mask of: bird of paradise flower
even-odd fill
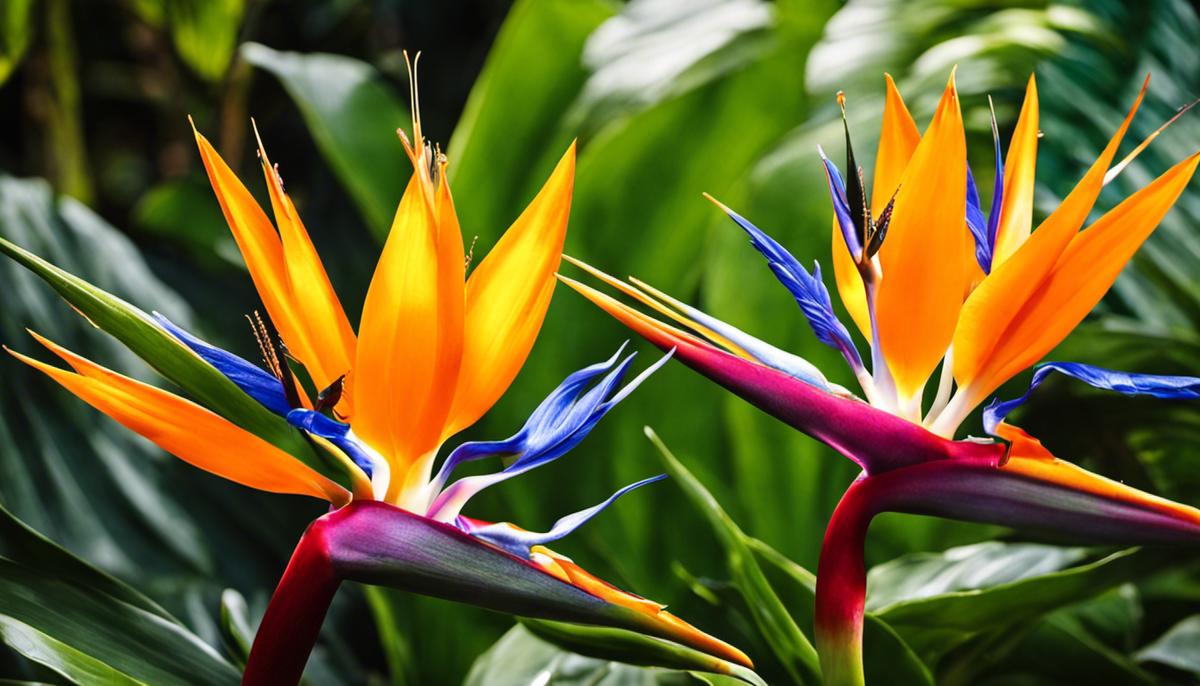
[[[204,361],[260,405],[299,431],[334,469],[330,476],[212,409],[102,367],[33,332],[32,336],[72,367],[67,370],[9,351],[109,416],[187,462],[247,487],[326,499],[332,510],[312,523],[302,537],[268,607],[248,658],[243,684],[296,684],[341,580],[383,584],[527,616],[611,626],[677,642],[712,656],[711,669],[729,672],[751,663],[740,651],[674,617],[659,604],[612,587],[543,545],[569,534],[628,491],[664,477],[656,476],[625,487],[597,505],[565,517],[543,534],[462,516],[462,507],[479,491],[557,459],[577,445],[602,417],[669,358],[668,354],[621,388],[634,356],[620,354],[569,375],[534,411],[524,426],[508,440],[462,443],[433,471],[440,448],[448,438],[476,422],[505,392],[529,354],[551,299],[568,219],[576,149],[570,145],[539,193],[471,274],[446,173],[447,158],[423,138],[414,74],[412,78],[413,138],[398,132],[413,169],[365,298],[357,334],[351,326],[298,213],[259,139],[259,153],[275,225],[203,135],[194,133],[207,174],[269,317],[250,317],[266,369],[193,336],[164,317],[127,309]],[[500,456],[508,458],[507,466],[495,473],[449,480],[455,468],[465,462]],[[4,250],[30,266],[39,260],[4,241]]]
[[[970,168],[953,72],[927,131],[921,136],[890,76],[870,199],[846,129],[848,176],[821,153],[833,202],[833,262],[838,292],[853,321],[870,345],[870,364],[864,362],[847,327],[837,319],[818,265],[810,272],[781,245],[734,211],[716,202],[746,234],[796,300],[818,339],[841,353],[859,383],[864,399],[830,381],[810,362],[776,348],[634,278],[627,284],[574,259],[570,261],[624,294],[691,331],[676,328],[572,279],[559,277],[633,330],[760,408],[834,448],[863,468],[836,508],[825,534],[818,570],[815,627],[824,678],[831,684],[863,683],[861,644],[865,589],[863,544],[872,517],[887,510],[1051,531],[1101,543],[1200,543],[1200,510],[1144,493],[1056,458],[1035,438],[1003,419],[1055,370],[1102,389],[1167,398],[1200,398],[1199,378],[1129,374],[1076,363],[1046,363],[1034,373],[1028,392],[1015,400],[991,403],[983,412],[984,428],[996,438],[954,440],[961,423],[1000,385],[1042,358],[1082,321],[1183,191],[1200,161],[1200,153],[1190,155],[1081,231],[1100,192],[1166,125],[1114,166],[1115,154],[1148,87],[1148,78],[1124,122],[1076,187],[1035,231],[1031,231],[1035,164],[1039,135],[1037,88],[1031,76],[1005,164],[994,120],[995,184],[990,212],[985,218]],[[939,366],[941,376],[928,404],[924,389]]]

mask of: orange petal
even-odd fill
[[[917,394],[944,355],[951,340],[963,300],[967,233],[964,229],[966,172],[965,134],[952,74],[930,125],[912,157],[901,182],[885,245],[880,254],[883,274],[877,301],[877,318],[881,347],[902,399]]]
[[[920,133],[899,92],[890,74],[885,74],[886,96],[879,144],[877,149],[872,190],[872,211],[878,215],[891,199],[921,139]],[[854,173],[852,169],[846,173]]]
[[[992,266],[993,270],[1011,256],[1029,237],[1032,224],[1033,201],[1038,137],[1039,106],[1035,77],[1030,75],[1023,105],[1012,137],[1005,167],[1002,208],[995,241]]]
[[[292,317],[286,321],[269,311],[289,351],[301,360],[319,391],[350,371],[354,359],[355,335],[310,238],[289,196],[285,193],[279,176],[270,161],[259,138],[259,153],[279,234],[286,276],[288,309]],[[351,414],[343,402],[338,411],[345,416]]]
[[[283,250],[279,237],[267,216],[249,192],[204,136],[194,129],[195,138],[208,176],[224,215],[258,292],[272,320],[281,333],[292,330],[294,318],[287,297],[289,286]]]
[[[987,393],[1012,376],[1038,360],[1066,337],[1098,303],[1136,251],[1157,226],[1190,181],[1200,161],[1200,152],[1179,163],[1075,236],[1060,258],[1041,288],[1021,311],[993,353],[995,373],[978,381]]]
[[[462,282],[446,289],[439,257],[439,208],[427,174],[417,168],[401,200],[364,303],[353,375],[348,387],[353,395],[356,433],[388,458],[393,466],[393,484],[401,486],[409,467],[438,446],[446,412],[445,393],[440,393],[438,373],[447,369],[445,350],[456,349],[462,334],[461,314]]]
[[[70,364],[78,373],[58,368],[9,350],[18,359],[45,373],[84,401],[188,463],[239,484],[265,491],[313,496],[341,506],[350,500],[348,491],[264,440],[243,430],[208,410],[180,397],[106,369],[34,334],[37,339]]]
[[[470,425],[492,406],[508,387],[524,363],[538,334],[552,295],[570,210],[575,168],[575,147],[572,143],[539,193],[472,273],[467,283],[462,365],[447,434]]]
[[[996,268],[972,293],[963,306],[954,338],[954,376],[960,386],[971,384],[991,362],[993,351],[1005,337],[1004,333],[1014,322],[1020,310],[1040,288],[1064,250],[1085,220],[1102,188],[1105,173],[1145,93],[1145,84],[1123,123],[1087,173],[1062,203],[1018,249],[1010,258]],[[976,394],[985,394],[990,391],[978,390]]]
[[[570,278],[559,275],[558,279],[591,301],[626,326],[652,343],[666,349],[683,344],[688,344],[711,348],[709,344],[689,333],[653,318],[620,302],[608,295]]]

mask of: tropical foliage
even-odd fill
[[[832,286],[829,189],[818,147],[839,164],[846,154],[837,91],[843,91],[858,164],[871,171],[889,72],[923,131],[955,64],[967,149],[987,209],[993,144],[988,95],[1007,151],[1031,72],[1041,101],[1033,226],[1059,206],[1119,126],[1148,72],[1152,81],[1117,160],[1200,93],[1200,18],[1185,0],[1047,2],[762,0],[517,0],[513,3],[444,3],[125,0],[114,3],[8,1],[0,11],[0,98],[8,125],[0,145],[0,289],[0,343],[32,355],[26,328],[136,380],[183,392],[349,488],[354,486],[279,417],[263,410],[139,312],[152,312],[250,361],[261,356],[243,315],[265,309],[212,190],[187,115],[265,207],[270,207],[249,119],[256,121],[351,322],[359,322],[372,274],[412,168],[395,129],[413,130],[403,50],[419,51],[424,135],[444,148],[466,255],[477,268],[578,141],[566,254],[618,275],[630,274],[820,367],[832,385],[855,387],[839,351],[820,343],[743,233],[700,195],[707,191],[769,234],[806,265],[820,259]],[[654,473],[669,478],[630,494],[554,547],[593,574],[670,606],[671,613],[749,654],[755,671],[727,666],[717,675],[703,649],[629,632],[506,615],[386,586],[347,583],[335,598],[305,673],[310,684],[821,683],[814,618],[819,551],[830,514],[860,468],[674,361],[658,370],[558,462],[478,494],[469,515],[545,531],[560,517]],[[0,365],[0,678],[50,684],[201,684],[237,682],[268,601],[303,530],[326,510],[314,500],[252,492],[176,461],[8,356]],[[1200,672],[1200,558],[1189,548],[1080,547],[1079,540],[904,514],[882,514],[866,538],[867,587],[862,632],[867,684],[1192,683]],[[1050,357],[1136,372],[1200,376],[1200,193],[1192,183],[1093,313]],[[1099,474],[1188,505],[1200,505],[1200,407],[1195,402],[1118,398],[1053,376],[1010,418],[1049,448]],[[609,357],[629,334],[580,296],[559,287],[525,365],[493,407],[450,445],[512,436],[568,373]],[[1098,195],[1092,221],[1200,147],[1193,112],[1169,128]],[[995,392],[1006,399],[1026,392],[1027,374]],[[647,367],[656,352],[638,339],[629,344]],[[963,424],[982,434],[978,411]],[[835,295],[834,314],[854,327]],[[495,470],[467,464],[468,477]]]

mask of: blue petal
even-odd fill
[[[522,428],[515,435],[500,441],[474,441],[461,444],[447,457],[434,480],[435,490],[444,486],[453,470],[461,464],[496,455],[515,454],[527,449],[532,435],[543,435],[552,429],[555,422],[565,415],[582,389],[594,378],[611,370],[627,345],[625,341],[609,360],[588,366],[571,374],[552,392],[547,396],[531,414]]]
[[[778,279],[791,293],[803,312],[816,336],[821,342],[839,351],[855,370],[862,368],[862,360],[847,330],[834,313],[829,293],[821,278],[819,265],[815,264],[811,274],[784,248],[768,235],[731,209],[722,207],[730,218],[748,234],[754,248],[767,259],[769,266]]]
[[[326,439],[347,454],[355,464],[361,468],[369,478],[373,475],[374,461],[362,444],[350,434],[350,425],[339,422],[313,410],[301,409],[293,409],[287,413],[286,418],[289,424],[310,434]]]
[[[991,260],[992,244],[988,237],[988,225],[980,206],[980,201],[977,187],[969,166],[967,170],[966,201],[966,222],[975,244],[975,252],[976,260],[985,273],[989,273]]]
[[[445,521],[455,516],[464,503],[479,491],[557,459],[580,443],[605,414],[671,358],[673,351],[668,353],[620,389],[616,390],[633,360],[632,354],[614,366],[617,357],[575,373],[560,385],[539,407],[518,433],[504,441],[477,443],[468,448],[460,447],[451,456],[458,463],[495,454],[516,454],[518,458],[498,473],[464,477],[443,490],[435,499],[427,515]],[[435,481],[438,487],[444,482],[453,466],[450,457]],[[589,390],[584,391],[585,383],[606,370],[607,374]]]
[[[458,524],[466,533],[492,544],[523,559],[528,559],[531,554],[530,550],[533,546],[542,545],[565,537],[597,515],[626,493],[643,486],[667,478],[665,473],[636,482],[624,487],[599,504],[563,517],[556,522],[549,531],[542,533],[530,532],[506,523],[498,523],[480,527],[473,526],[464,518],[458,518]]]
[[[276,377],[245,359],[214,346],[194,336],[171,322],[161,314],[154,313],[154,318],[165,330],[184,344],[258,402],[276,414],[287,415],[292,409],[286,397],[282,384]]]
[[[851,215],[843,179],[836,165],[827,158],[822,150],[817,147],[825,168],[834,210],[843,236],[851,255],[856,257],[861,254],[863,247]]]
[[[983,266],[985,273],[990,273],[991,263],[994,258],[994,252],[1004,195],[1004,168],[998,129],[993,111],[991,117],[994,147],[994,156],[995,176],[992,201],[989,213],[987,227],[987,243],[989,247],[988,263]]]
[[[983,415],[984,428],[994,436],[996,426],[1014,409],[1025,403],[1049,374],[1056,371],[1103,390],[1112,390],[1127,395],[1146,395],[1167,399],[1200,399],[1200,378],[1196,377],[1127,373],[1079,363],[1050,362],[1039,366],[1034,373],[1028,390],[1021,397],[1006,401],[995,399],[985,408]]]

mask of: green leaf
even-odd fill
[[[33,22],[32,11],[36,4],[34,0],[7,0],[0,8],[0,84],[4,83],[11,75],[22,59],[35,33]]]
[[[682,488],[695,508],[704,514],[726,555],[726,564],[733,583],[745,598],[758,628],[795,683],[817,683],[820,672],[818,657],[812,644],[799,628],[769,583],[747,541],[746,537],[699,481],[679,462],[654,432],[648,426],[644,432],[657,449],[666,469],[673,481]]]
[[[221,592],[220,621],[223,636],[230,645],[239,662],[243,663],[248,658],[255,634],[255,630],[249,616],[249,610],[244,596],[234,589],[226,589]]]
[[[211,648],[147,598],[47,540],[0,507],[0,540],[6,557],[0,560],[0,640],[27,658],[44,665],[83,686],[94,684],[235,684],[239,673]]]
[[[766,686],[765,682],[751,670],[681,645],[626,630],[525,618],[519,618],[520,623],[538,638],[581,655],[633,665],[712,673],[732,677],[745,683]]]
[[[133,607],[165,619],[171,619],[167,612],[156,603],[110,575],[92,566],[54,543],[11,514],[7,509],[0,505],[0,553],[5,559],[25,567],[54,570],[56,576],[79,586],[96,590]]]
[[[213,268],[234,266],[241,271],[245,271],[245,263],[229,230],[217,203],[213,203],[213,193],[207,182],[193,176],[166,181],[153,187],[140,198],[133,211],[135,225],[159,238],[176,243],[199,263]]]
[[[519,0],[512,6],[474,85],[448,147],[451,163],[447,173],[457,195],[462,226],[481,233],[485,246],[493,243],[533,196],[577,132],[563,124],[564,114],[580,92],[588,75],[581,59],[584,43],[596,27],[613,14],[613,5],[602,0]]]
[[[887,683],[896,686],[932,686],[935,680],[929,669],[893,628],[873,613],[867,612],[864,619],[864,667],[867,683]],[[765,543],[756,539],[749,539],[749,545],[761,563],[771,583],[798,622],[810,629],[815,603],[815,575],[776,551]]]
[[[939,553],[912,556],[875,567],[868,576],[868,588],[889,589],[899,585],[910,595],[900,596],[885,590],[884,602],[869,599],[868,606],[904,636],[922,655],[939,655],[980,632],[1028,622],[1046,613],[1090,598],[1116,586],[1168,567],[1173,558],[1163,551],[1131,549],[1123,550],[1075,567],[1067,566],[1080,560],[1078,549],[1063,549],[1033,544],[986,543]],[[1037,567],[1037,558],[1045,559],[1045,567]]]
[[[176,48],[183,59],[198,75],[209,81],[218,81],[225,73],[232,58],[245,8],[243,0],[162,0]]]
[[[695,686],[706,683],[727,686],[741,682],[729,677],[714,677],[710,675],[696,675],[686,672],[633,666],[567,652],[538,638],[522,625],[511,629],[493,646],[475,661],[463,686],[527,686],[532,683],[541,686],[587,686],[597,684],[608,686]]]
[[[240,51],[246,61],[278,78],[299,109],[319,149],[351,196],[368,226],[381,240],[386,236],[411,168],[395,132],[398,126],[408,126],[410,116],[407,108],[371,65],[348,57],[321,53],[306,54],[278,51],[257,43],[245,43]]]
[[[40,258],[1,237],[0,251],[39,276],[96,326],[115,337],[164,376],[184,389],[202,404],[250,432],[267,440],[318,470],[336,478],[336,469],[320,458],[303,442],[297,431],[238,388],[235,384],[187,348],[154,322],[145,312]]]
[[[773,6],[760,0],[704,0],[681,4],[672,0],[643,0],[628,4],[617,17],[605,23],[589,37],[582,61],[592,74],[567,116],[570,126],[588,135],[608,122],[677,96],[722,77],[734,70],[762,57],[772,45]]]
[[[1156,639],[1137,652],[1136,656],[1139,661],[1160,663],[1182,670],[1200,674],[1200,615],[1194,615],[1177,623]]]

